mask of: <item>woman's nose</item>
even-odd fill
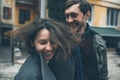
[[[51,51],[52,49],[51,43],[47,43],[45,48],[47,51]]]

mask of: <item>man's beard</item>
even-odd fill
[[[83,21],[79,22],[80,21],[74,21],[70,23],[67,23],[67,25],[71,27],[71,30],[72,28],[74,31],[74,28],[77,33],[80,32],[83,27],[85,27],[85,25]]]

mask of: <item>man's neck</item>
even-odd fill
[[[84,34],[85,31],[85,27],[83,27],[79,32],[79,34]]]
[[[79,34],[84,34],[86,30],[87,22],[84,27],[83,26],[79,32]]]

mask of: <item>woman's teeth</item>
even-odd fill
[[[50,56],[52,54],[49,52],[45,53],[42,55],[46,56]]]

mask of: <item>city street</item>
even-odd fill
[[[22,53],[22,56],[18,58],[16,58],[15,63],[13,66],[10,62],[0,62],[0,80],[13,80],[14,77],[17,72],[22,64],[25,60],[28,55],[24,53],[23,55]],[[120,55],[116,54],[116,53],[113,48],[109,48],[108,51],[108,62],[109,76],[109,80],[120,80],[120,75],[119,77],[120,71]],[[6,55],[8,57],[6,54],[5,53],[4,58],[5,56]],[[8,52],[8,50],[5,51]]]
[[[120,55],[117,54],[114,50],[115,49],[108,49],[108,65],[109,73],[109,77],[110,79],[108,80],[120,80]]]

